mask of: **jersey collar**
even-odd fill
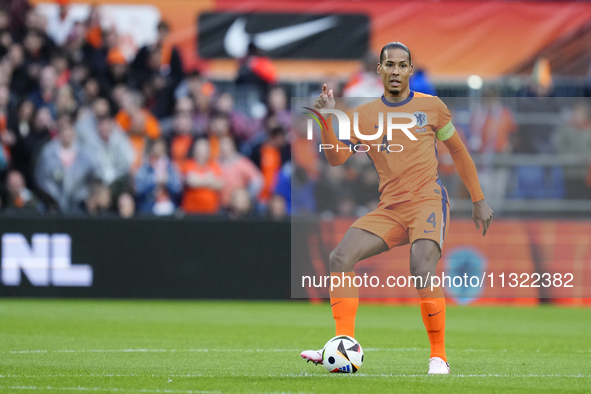
[[[414,96],[414,91],[411,91],[408,97],[404,100],[400,102],[394,103],[388,101],[384,96],[383,94],[381,97],[381,99],[384,104],[390,107],[398,107],[406,104],[411,101]]]

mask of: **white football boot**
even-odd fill
[[[322,355],[323,351],[322,349],[320,350],[308,350],[301,352],[301,357],[308,362],[312,362],[317,365],[322,363]]]
[[[434,357],[429,359],[429,369],[428,374],[450,374],[450,368],[449,364],[442,359],[438,357]]]

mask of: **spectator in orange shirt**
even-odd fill
[[[191,147],[194,143],[193,126],[192,120],[190,115],[179,111],[175,116],[173,122],[173,136],[171,140],[170,152],[172,161],[180,168],[181,168],[185,160],[188,158]]]
[[[239,60],[239,65],[238,74],[235,82],[238,89],[251,89],[257,92],[259,97],[259,101],[264,102],[267,96],[269,88],[277,83],[277,71],[274,65],[261,49],[257,48],[254,43],[249,43],[246,56]]]
[[[305,170],[309,178],[317,181],[320,176],[319,168],[320,166],[318,147],[318,140],[311,141],[307,139],[307,129],[304,117],[294,126],[291,133],[292,139],[292,145],[293,161],[295,165]]]
[[[264,178],[264,184],[259,196],[259,201],[265,205],[273,193],[277,175],[284,163],[290,160],[291,156],[290,148],[287,142],[285,130],[279,126],[271,130],[267,139],[264,143],[260,144],[254,148],[251,155],[251,159],[260,169]]]
[[[212,97],[214,93],[214,89],[209,86],[211,85],[203,81],[198,75],[189,76],[187,83],[189,94],[194,103],[193,117],[194,127],[198,135],[201,135],[206,133],[210,121],[210,117],[212,110]]]
[[[220,206],[220,191],[223,186],[222,173],[218,165],[210,159],[210,148],[208,139],[200,138],[196,142],[193,148],[193,158],[186,161],[183,166],[182,171],[185,189],[181,204],[181,208],[187,213],[192,214],[215,214],[219,212]]]
[[[142,107],[142,97],[139,93],[127,91],[122,98],[122,108],[115,118],[120,127],[129,135],[130,141],[136,153],[135,160],[132,166],[132,173],[135,173],[141,164],[143,159],[147,140],[155,140],[159,138],[161,133],[160,126],[157,119],[148,111]]]
[[[158,33],[156,42],[150,45],[145,46],[140,49],[132,63],[131,68],[133,72],[132,85],[139,89],[152,75],[156,74],[166,79],[165,83],[174,90],[184,78],[182,59],[178,50],[173,44],[170,38],[170,27],[167,22],[162,21],[158,23],[157,30]]]
[[[233,194],[236,190],[243,189],[247,190],[252,200],[254,200],[260,191],[263,185],[263,177],[260,171],[248,158],[237,152],[235,143],[231,137],[223,137],[219,143],[220,151],[219,162],[222,172],[224,181],[224,185],[221,191],[221,200],[222,206],[226,208],[230,206]]]
[[[97,5],[92,6],[88,17],[85,23],[86,25],[86,42],[93,48],[97,50],[101,48],[103,44],[103,33],[102,28],[100,22],[101,17],[99,9]]]
[[[209,139],[211,152],[211,157],[214,161],[218,159],[220,150],[219,145],[222,138],[231,136],[230,120],[226,114],[219,113],[215,113],[211,115],[207,132],[207,135]]]

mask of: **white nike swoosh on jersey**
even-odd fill
[[[252,39],[255,45],[259,48],[266,51],[270,51],[292,43],[334,27],[338,22],[338,16],[329,16],[321,19],[250,35],[245,29],[246,23],[246,18],[240,17],[235,20],[228,30],[224,38],[224,50],[231,56],[237,58],[245,56],[247,52],[248,45]]]

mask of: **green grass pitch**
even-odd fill
[[[564,392],[588,392],[591,388],[591,310],[553,307],[522,308],[512,307],[447,307],[447,346],[452,376],[426,376],[429,353],[427,336],[422,324],[418,307],[361,305],[358,313],[356,338],[365,349],[365,363],[356,375],[329,374],[323,367],[304,362],[299,355],[300,350],[321,347],[333,334],[333,322],[328,303],[314,305],[303,302],[114,301],[49,300],[0,300],[0,391],[19,393],[73,393],[78,392],[181,393],[258,392],[281,393],[387,393]]]

